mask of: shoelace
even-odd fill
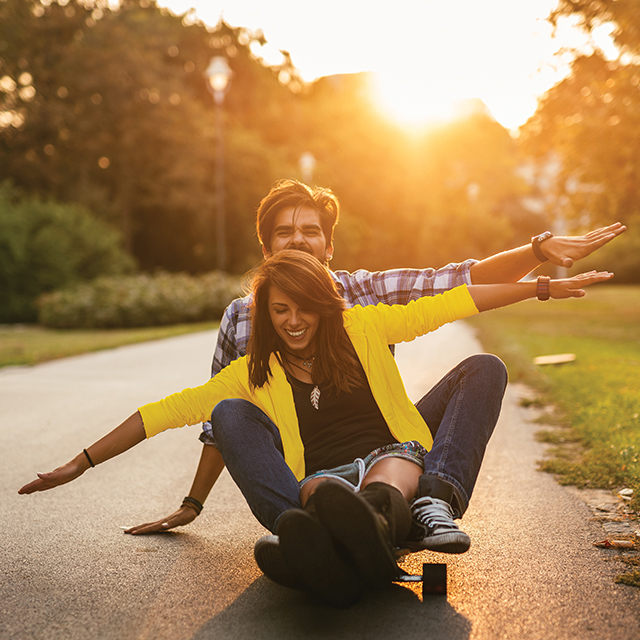
[[[459,529],[453,520],[453,513],[450,505],[445,501],[429,497],[424,497],[415,501],[412,506],[412,513],[415,519],[430,531],[440,528],[453,529]]]

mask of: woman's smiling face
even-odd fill
[[[308,312],[301,309],[291,298],[273,285],[269,289],[269,312],[274,329],[284,344],[286,349],[300,357],[309,357],[315,353],[316,343],[316,335],[320,320],[319,314]]]

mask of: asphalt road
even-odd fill
[[[0,504],[2,559],[0,583],[0,639],[5,640],[119,640],[360,639],[531,639],[640,640],[640,590],[613,583],[622,566],[610,560],[616,552],[599,550],[591,544],[605,535],[577,491],[558,486],[552,477],[535,471],[544,449],[533,438],[531,415],[517,403],[526,390],[510,384],[498,426],[491,442],[471,506],[461,523],[472,539],[472,549],[461,557],[424,553],[411,556],[406,566],[417,570],[422,562],[449,562],[449,596],[421,602],[418,593],[398,584],[387,591],[368,594],[357,606],[345,611],[329,609],[300,593],[278,587],[262,576],[252,558],[252,544],[263,532],[225,471],[200,517],[183,531],[143,537],[125,536],[120,528],[170,514],[186,494],[199,456],[198,426],[168,432],[89,472],[72,484],[41,494],[20,497],[16,490],[42,470],[49,470],[72,457],[144,403],[206,379],[216,334],[207,332],[107,351],[32,367],[0,369]],[[459,359],[481,350],[467,325],[458,322],[397,350],[410,397],[416,400]]]

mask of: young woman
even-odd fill
[[[418,299],[406,305],[357,307],[347,309],[324,265],[302,251],[282,251],[265,261],[258,270],[253,283],[254,309],[253,331],[248,356],[235,361],[207,383],[144,406],[117,427],[66,464],[22,487],[18,493],[28,494],[62,485],[82,475],[89,467],[105,461],[164,430],[204,421],[224,399],[243,399],[258,408],[279,428],[284,459],[300,485],[302,509],[289,509],[276,521],[281,551],[299,586],[340,607],[358,600],[364,585],[380,586],[394,578],[396,569],[393,547],[404,539],[413,521],[408,503],[416,494],[424,457],[433,440],[428,426],[407,396],[388,344],[411,340],[453,320],[540,295],[540,283],[532,282],[498,285],[461,286],[439,296]],[[613,274],[592,272],[567,279],[542,282],[543,298],[583,297],[584,286],[608,280]],[[247,440],[247,459],[256,454],[252,440]]]

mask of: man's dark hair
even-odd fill
[[[338,221],[339,215],[339,203],[337,198],[329,189],[317,187],[310,187],[296,180],[286,179],[278,182],[262,200],[258,208],[256,228],[261,243],[267,251],[271,252],[270,244],[275,222],[276,215],[284,208],[291,207],[296,211],[303,207],[310,207],[318,212],[321,227],[325,236],[328,248],[332,243],[334,228]]]

